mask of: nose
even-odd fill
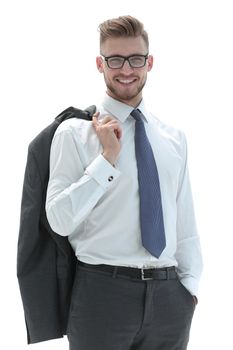
[[[122,68],[119,70],[125,74],[128,74],[126,73],[131,74],[133,72],[133,68],[132,68],[127,60],[125,60],[125,61]]]

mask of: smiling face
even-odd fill
[[[113,98],[129,105],[135,107],[139,104],[142,98],[142,91],[147,79],[147,73],[152,69],[153,63],[153,57],[149,55],[144,67],[138,68],[134,68],[130,67],[129,62],[125,61],[123,67],[118,69],[112,69],[108,67],[107,63],[102,56],[97,56],[96,61],[97,67],[100,73],[103,73],[107,89],[107,93]],[[108,38],[101,46],[101,52],[105,57],[114,56],[119,56],[128,57],[132,55],[145,55],[148,53],[146,44],[142,37],[138,36],[139,37],[130,37]]]

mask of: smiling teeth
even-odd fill
[[[119,82],[122,83],[128,84],[133,82],[135,80],[120,80],[119,78]]]

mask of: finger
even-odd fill
[[[109,121],[108,123],[104,124],[105,127],[112,127],[110,128],[115,127],[113,128],[117,129],[121,130],[121,127],[118,122],[119,121],[113,120]],[[102,123],[100,124],[104,125]]]
[[[123,129],[119,128],[117,130],[117,138],[120,139],[121,139],[122,135],[122,130]]]
[[[122,129],[120,128],[116,128],[114,131],[116,136],[119,141],[122,135]]]
[[[105,124],[112,121],[116,121],[113,117],[109,116],[105,116],[102,120],[102,124]]]
[[[95,126],[93,127],[97,127],[99,125],[98,118],[100,114],[100,112],[96,112],[95,114],[94,112],[92,119],[92,124]]]
[[[122,135],[122,129],[120,125],[116,122],[117,123],[112,122],[114,123],[109,124],[114,127],[114,129],[117,133],[119,137],[119,139]]]
[[[104,124],[102,123],[100,124],[107,126],[111,126],[120,127],[118,121],[114,120],[112,120]]]
[[[122,129],[118,126],[120,125],[114,126],[116,125],[112,125],[108,126],[109,130],[113,131],[118,140],[121,138],[122,134]]]
[[[98,111],[93,114],[94,117],[98,117],[100,114],[100,112]]]
[[[95,118],[95,122],[97,120],[100,114],[100,112],[95,112],[92,117],[94,120]]]

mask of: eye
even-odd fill
[[[108,59],[108,64],[112,67],[117,67],[121,66],[124,60],[123,58],[119,57],[112,57]]]
[[[145,60],[145,58],[141,56],[132,56],[130,59],[130,63],[134,66],[140,66],[144,64]]]

